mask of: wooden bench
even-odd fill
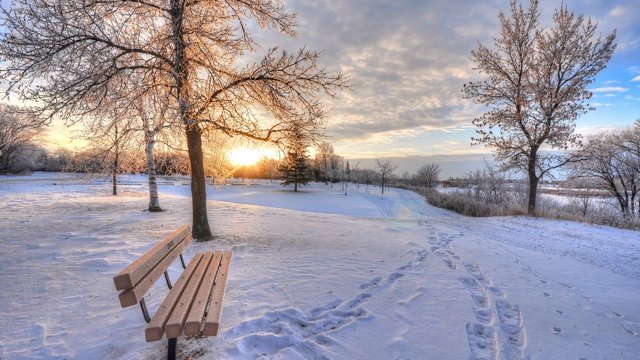
[[[147,342],[161,340],[164,334],[168,340],[168,359],[175,359],[176,353],[177,338],[183,334],[189,336],[197,335],[212,336],[217,335],[227,277],[232,255],[231,251],[200,252],[195,254],[187,266],[181,253],[192,241],[190,228],[186,225],[180,227],[163,238],[160,242],[114,277],[115,289],[123,291],[118,295],[122,308],[140,304],[144,317],[148,324],[144,334]],[[144,298],[147,292],[163,273],[170,290],[154,316],[150,318]],[[184,270],[174,285],[172,285],[167,270],[178,256]]]

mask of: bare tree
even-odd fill
[[[252,20],[261,28],[271,28],[291,37],[295,35],[295,15],[286,11],[280,1],[268,0],[247,1],[231,0],[222,2],[181,0],[119,1],[33,0],[14,0],[10,9],[2,9],[5,30],[0,43],[1,78],[8,82],[8,93],[17,93],[25,100],[33,100],[43,105],[42,112],[50,118],[57,114],[70,120],[90,115],[100,108],[114,106],[105,100],[114,89],[132,89],[121,102],[130,103],[149,92],[168,93],[184,131],[190,160],[194,239],[205,240],[212,239],[207,213],[202,143],[203,133],[210,130],[266,141],[278,141],[286,129],[299,119],[311,119],[320,128],[325,111],[317,95],[322,93],[335,97],[335,91],[346,86],[342,75],[330,73],[317,65],[318,53],[304,49],[293,53],[269,49],[260,61],[243,65],[240,57],[258,48],[249,30],[253,28]],[[274,116],[263,122],[256,115],[256,104]]]
[[[385,183],[390,179],[394,172],[398,167],[394,165],[390,159],[386,159],[382,160],[376,159],[376,164],[378,172],[381,182],[381,193],[384,194]]]
[[[136,156],[131,156],[135,151],[134,140],[135,133],[131,124],[134,119],[128,118],[122,118],[120,113],[114,111],[101,113],[99,117],[92,118],[92,121],[88,122],[82,132],[81,136],[89,141],[95,157],[91,164],[90,168],[83,168],[84,164],[79,168],[71,169],[77,171],[85,171],[91,173],[106,173],[110,174],[112,183],[112,194],[117,195],[118,174],[136,172],[143,168],[143,162],[130,160]],[[129,157],[127,161],[123,161],[125,157]]]
[[[430,188],[435,186],[439,179],[440,169],[439,165],[434,163],[424,165],[419,168],[414,176],[414,181],[420,185],[425,186]]]
[[[514,0],[511,3],[511,16],[499,13],[500,35],[495,40],[495,51],[482,45],[470,55],[477,71],[486,74],[486,80],[465,84],[463,90],[464,96],[478,103],[491,106],[492,110],[473,120],[479,136],[473,140],[494,149],[496,158],[503,163],[505,169],[518,169],[526,172],[529,179],[528,210],[530,214],[535,212],[538,181],[550,171],[573,161],[570,157],[540,151],[544,145],[552,149],[566,150],[570,146],[579,144],[579,136],[574,133],[576,118],[590,109],[585,102],[592,94],[586,89],[599,71],[605,68],[614,50],[615,31],[603,39],[596,35],[596,24],[580,15],[576,15],[563,4],[555,13],[553,27],[546,29],[540,27],[538,4],[537,0],[532,0],[526,10]]]
[[[43,132],[41,122],[26,110],[18,107],[0,104],[0,175],[11,171],[11,163],[17,153],[25,146],[32,141]]]
[[[133,118],[129,121],[137,125],[132,125],[132,130],[142,132],[144,149],[146,160],[146,172],[148,177],[149,197],[148,211],[152,212],[162,212],[160,204],[156,174],[155,147],[158,141],[158,137],[164,134],[167,141],[178,133],[179,128],[177,124],[172,120],[176,118],[176,111],[169,108],[168,98],[168,94],[147,93],[146,96],[138,98],[131,108],[124,109],[124,113],[120,118]],[[166,134],[168,130],[170,134]]]
[[[576,152],[575,156],[581,156],[584,160],[573,165],[577,174],[583,177],[597,179],[600,187],[609,192],[616,200],[622,215],[626,218],[640,215],[637,211],[636,200],[640,192],[640,171],[638,167],[640,160],[637,153],[628,150],[628,143],[625,135],[633,134],[633,130],[626,132],[617,132],[604,134],[590,138],[588,144]]]
[[[634,125],[622,131],[620,135],[620,148],[628,154],[626,162],[628,167],[634,170],[640,178],[640,119],[635,122]],[[640,196],[637,196],[637,204],[636,208],[638,213],[638,217],[640,217]]]
[[[316,152],[316,158],[323,170],[323,176],[325,185],[328,184],[329,178],[329,164],[330,160],[334,155],[334,149],[332,145],[326,141],[322,141],[317,145]]]
[[[569,202],[584,218],[588,215],[593,205],[595,195],[594,191],[597,185],[597,179],[589,176],[582,176],[584,175],[577,172],[575,176],[568,180],[567,185],[576,192],[569,198]]]
[[[228,155],[229,143],[229,138],[223,134],[222,134],[216,132],[209,134],[204,138],[204,154],[205,174],[211,177],[213,184],[225,183],[223,182],[232,175],[234,169],[230,162]]]
[[[341,177],[342,170],[344,165],[344,158],[341,156],[333,153],[328,157],[329,169],[330,173],[331,188],[333,188],[333,183],[339,181]]]

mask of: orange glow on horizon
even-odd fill
[[[228,156],[229,160],[233,166],[249,166],[255,164],[263,158],[268,157],[272,157],[270,153],[264,149],[252,148],[235,148],[228,151]]]

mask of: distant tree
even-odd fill
[[[567,180],[564,185],[576,192],[573,195],[569,197],[569,202],[584,218],[588,215],[594,202],[595,195],[594,191],[598,185],[598,179],[588,176],[584,176],[584,174],[577,173]]]
[[[125,110],[121,117],[113,119],[116,121],[124,122],[124,125],[130,125],[133,131],[142,132],[143,136],[143,143],[146,162],[146,171],[148,179],[149,199],[148,211],[152,212],[162,212],[160,202],[156,174],[157,176],[155,153],[157,143],[160,136],[169,139],[180,130],[179,125],[173,121],[177,116],[175,109],[170,109],[168,101],[169,95],[167,94],[149,92],[136,99],[133,106]],[[131,121],[127,122],[122,121],[128,117]],[[172,132],[166,135],[167,130]]]
[[[135,133],[131,124],[132,118],[121,118],[121,113],[115,111],[102,113],[100,117],[95,117],[83,128],[81,136],[89,141],[96,157],[90,168],[85,168],[86,172],[105,173],[110,174],[112,183],[112,194],[117,195],[118,174],[137,172],[144,168],[143,161],[122,161],[125,153],[131,153],[135,151]]]
[[[381,181],[381,193],[384,194],[385,183],[390,179],[394,172],[398,167],[394,165],[390,159],[380,160],[376,159],[376,164],[378,172],[379,177]]]
[[[286,186],[292,184],[294,185],[294,192],[298,192],[298,185],[307,185],[310,179],[308,175],[309,170],[308,163],[308,157],[306,151],[308,139],[307,139],[301,128],[295,127],[290,133],[286,144],[287,153],[278,169],[281,173],[283,178],[281,185]]]
[[[586,145],[574,152],[574,156],[580,157],[584,160],[572,165],[577,176],[598,180],[598,186],[609,192],[616,200],[620,210],[625,218],[640,217],[640,154],[637,150],[638,144],[633,145],[634,139],[640,138],[640,126],[637,125],[624,131],[608,133],[591,137]]]
[[[430,188],[434,187],[437,183],[439,179],[440,169],[439,165],[434,163],[424,165],[419,168],[414,176],[414,181],[421,186],[429,187]]]
[[[344,187],[345,197],[347,194],[348,184],[350,181],[350,177],[351,171],[349,162],[347,160],[345,170],[345,181]]]
[[[192,202],[192,235],[199,240],[212,240],[207,211],[202,136],[208,130],[265,141],[276,141],[294,120],[302,117],[313,120],[319,129],[325,110],[319,99],[321,94],[332,97],[346,85],[343,75],[331,73],[317,64],[319,53],[302,49],[293,53],[269,48],[261,59],[252,63],[247,55],[259,49],[251,32],[255,27],[273,29],[289,36],[295,36],[295,15],[285,10],[281,1],[263,0],[192,1],[188,0],[140,1],[13,0],[10,8],[2,8],[4,30],[0,38],[0,77],[7,82],[8,92],[42,105],[41,110],[48,118],[60,116],[70,121],[133,102],[148,92],[167,93],[172,108],[177,109],[177,121],[181,124],[186,140],[190,163]],[[130,90],[115,105],[109,98],[113,91],[122,88]],[[257,116],[257,109],[270,113],[272,117]]]
[[[331,187],[333,187],[333,183],[340,181],[343,170],[344,162],[344,158],[334,153],[328,158],[330,175]]]
[[[278,169],[282,173],[283,179],[281,184],[283,187],[294,183],[294,192],[298,192],[298,185],[307,185],[310,179],[308,175],[308,170],[306,150],[295,150],[289,149],[286,156]]]
[[[69,171],[69,166],[73,156],[70,150],[63,148],[58,148],[52,152],[48,152],[46,160],[45,171],[54,172]]]
[[[504,173],[498,167],[486,160],[482,160],[483,169],[474,173],[473,178],[473,182],[475,185],[475,191],[483,194],[478,199],[483,199],[490,204],[501,205],[506,205],[509,201],[507,184],[507,180]]]
[[[278,163],[279,162],[275,159],[267,157],[263,157],[259,162],[259,165],[261,169],[262,178],[272,180],[277,171]]]
[[[334,150],[333,146],[329,143],[325,141],[318,143],[316,150],[316,158],[323,172],[323,178],[325,185],[328,184],[329,178],[329,166],[330,160],[334,155]]]
[[[635,122],[634,125],[621,131],[620,138],[620,148],[627,153],[627,166],[632,169],[634,169],[640,178],[640,119]],[[637,207],[636,205],[637,216],[640,217],[640,194],[636,197],[637,201]]]
[[[24,154],[20,154],[25,148],[29,144],[36,139],[36,137],[43,133],[44,129],[42,126],[42,122],[26,109],[14,106],[9,106],[4,104],[0,104],[0,175],[21,169],[13,168],[12,162],[20,160]]]
[[[473,140],[494,149],[497,160],[502,161],[505,169],[518,169],[526,172],[529,180],[528,201],[528,213],[535,213],[538,181],[550,171],[571,162],[572,158],[551,153],[540,153],[540,149],[545,145],[552,149],[564,150],[579,143],[579,137],[574,131],[577,117],[591,109],[585,102],[591,95],[587,88],[598,72],[605,68],[614,50],[615,31],[603,39],[596,34],[597,25],[580,15],[576,15],[564,4],[555,12],[552,28],[542,29],[539,22],[538,0],[531,0],[528,9],[524,9],[513,0],[511,4],[511,16],[499,13],[500,35],[494,40],[495,50],[480,45],[470,54],[475,69],[487,77],[484,81],[466,83],[463,89],[465,98],[492,107],[492,110],[473,120],[479,136]]]

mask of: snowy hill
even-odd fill
[[[417,194],[392,188],[382,196],[376,187],[349,187],[348,196],[323,184],[312,184],[297,194],[268,181],[208,188],[210,221],[216,240],[192,244],[185,255],[208,249],[233,249],[234,255],[223,311],[220,335],[215,338],[191,338],[178,341],[179,357],[211,359],[475,359],[639,359],[640,355],[640,233],[591,225],[525,217],[469,218],[429,206]],[[123,178],[122,195],[110,196],[110,184],[90,183],[61,175],[37,174],[31,177],[0,177],[0,323],[11,330],[0,333],[0,359],[133,359],[154,359],[164,357],[166,342],[144,342],[144,321],[137,306],[121,310],[111,277],[156,243],[163,234],[190,221],[189,186],[180,181],[165,181],[160,184],[162,213],[147,213],[144,177]],[[160,280],[149,294],[148,301],[152,314],[168,290]],[[172,279],[177,278],[181,267],[172,264]]]

